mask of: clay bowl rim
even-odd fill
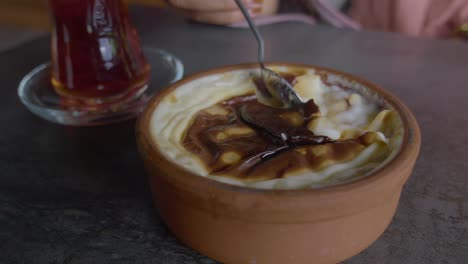
[[[301,63],[273,62],[268,62],[266,66],[281,67],[304,68],[313,69],[334,74],[356,82],[375,92],[385,100],[388,104],[392,105],[401,117],[404,129],[404,135],[402,143],[396,155],[382,167],[366,176],[354,180],[346,181],[333,185],[317,188],[295,189],[263,189],[233,185],[221,182],[198,175],[170,160],[161,152],[150,132],[149,126],[153,112],[163,98],[172,91],[185,84],[200,78],[225,72],[250,69],[258,67],[258,63],[246,63],[222,66],[202,71],[189,75],[157,92],[154,97],[150,100],[145,109],[138,119],[136,125],[138,137],[142,137],[148,142],[151,153],[157,155],[165,162],[174,166],[178,169],[184,172],[182,176],[172,173],[171,177],[191,177],[190,181],[182,181],[190,185],[195,185],[209,187],[226,191],[243,193],[255,195],[293,196],[295,197],[317,195],[317,196],[328,195],[335,195],[363,188],[369,188],[389,177],[395,177],[394,174],[399,172],[394,169],[402,166],[410,159],[414,151],[419,152],[421,138],[418,124],[414,116],[408,107],[398,98],[378,85],[364,79],[345,72],[325,67]]]

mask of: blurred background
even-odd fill
[[[31,40],[45,33],[49,30],[49,21],[47,5],[48,1],[46,0],[0,0],[0,52],[4,51]],[[141,4],[157,6],[164,6],[164,0],[125,0],[131,4]]]
[[[48,26],[47,4],[47,0],[0,0],[0,25],[9,24],[39,30],[47,30]],[[125,0],[129,3],[146,4],[158,6],[164,6],[164,0]]]

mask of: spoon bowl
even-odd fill
[[[264,83],[266,88],[272,97],[269,97],[275,99],[281,103],[283,108],[301,108],[304,103],[300,97],[294,90],[291,84],[287,80],[277,73],[267,68],[262,68],[261,71],[262,79]],[[260,100],[265,100],[265,98],[261,98]]]

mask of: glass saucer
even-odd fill
[[[148,87],[141,95],[134,99],[111,109],[107,109],[96,111],[91,111],[74,106],[66,107],[60,104],[61,98],[55,91],[52,86],[50,80],[50,63],[45,63],[40,65],[35,68],[23,78],[18,88],[18,94],[23,104],[33,113],[42,118],[52,122],[64,125],[81,126],[87,126],[102,125],[127,120],[135,117],[143,110],[146,104],[157,91],[172,83],[181,79],[183,75],[183,65],[181,61],[170,53],[157,49],[145,48],[144,52],[151,67],[151,75]]]

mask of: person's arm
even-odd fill
[[[361,24],[363,28],[379,31],[388,31],[401,33],[412,36],[420,36],[446,38],[454,37],[456,33],[457,28],[463,24],[468,22],[468,1],[464,0],[449,0],[445,1],[435,0],[381,0],[377,1],[373,0],[352,0],[351,5],[350,16]]]
[[[178,10],[186,16],[197,22],[225,25],[242,21],[244,19],[234,0],[167,0],[170,6]],[[253,16],[262,16],[274,14],[277,11],[279,0],[243,0],[246,6]]]

